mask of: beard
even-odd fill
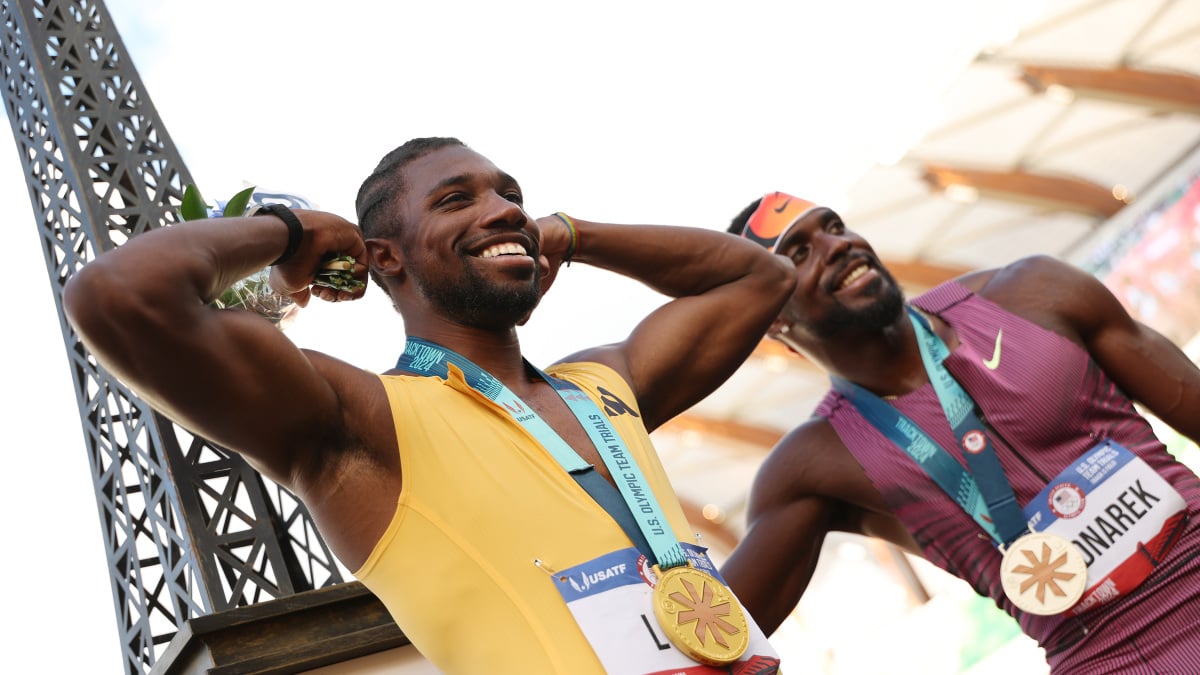
[[[875,294],[874,300],[865,307],[853,308],[838,304],[834,305],[824,316],[811,322],[808,327],[811,333],[819,340],[828,340],[855,333],[873,333],[878,332],[894,324],[903,313],[905,303],[904,296],[894,278],[884,267],[876,267],[881,277],[873,282],[865,291]]]
[[[409,266],[408,273],[422,294],[426,296],[437,309],[457,323],[468,327],[488,329],[507,329],[514,326],[528,315],[540,302],[540,284],[541,272],[539,268],[525,285],[517,282],[506,285],[493,284],[468,263],[463,265],[464,276],[459,283],[453,285],[434,281],[424,274],[424,269],[416,266]]]

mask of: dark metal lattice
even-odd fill
[[[187,432],[145,405],[137,396],[98,365],[71,330],[61,312],[61,290],[69,277],[95,256],[147,230],[177,221],[176,210],[190,176],[147,94],[106,8],[100,1],[0,0],[3,29],[0,57],[4,78],[4,102],[22,163],[73,376],[102,527],[126,673],[147,673],[178,629],[187,619],[342,582],[341,575],[305,508],[287,492],[263,480],[240,457]]]

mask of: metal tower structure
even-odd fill
[[[62,313],[61,292],[71,275],[94,257],[143,232],[178,221],[177,208],[190,175],[156,111],[105,6],[100,0],[0,0],[3,29],[0,57],[4,78],[4,103],[20,155],[72,373],[101,523],[125,669],[129,675],[150,672],[187,621],[341,583],[341,573],[303,506],[287,492],[261,478],[240,457],[181,428],[143,403],[136,394],[99,366],[71,330]]]

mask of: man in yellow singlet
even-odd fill
[[[650,605],[667,576],[707,565],[646,434],[708,395],[737,369],[778,313],[795,284],[790,264],[757,245],[710,229],[593,223],[558,214],[535,220],[525,212],[519,182],[454,138],[412,140],[388,154],[358,192],[358,225],[331,213],[275,208],[254,216],[180,224],[142,234],[85,266],[63,291],[67,316],[98,361],[176,422],[240,454],[305,502],[334,553],[383,601],[412,643],[445,673],[637,673],[696,667],[751,662],[772,673],[777,662],[751,620],[710,598],[728,592],[715,575],[685,582],[699,594],[674,591],[700,620],[674,614],[680,600]],[[335,253],[354,258],[353,279],[371,277],[386,291],[405,322],[406,341],[397,336],[398,366],[382,376],[296,345],[267,321],[247,313],[214,309],[209,303],[236,280],[272,264],[271,286],[305,304],[312,295],[327,301],[356,300],[365,291],[312,285],[318,268]],[[567,260],[631,277],[674,299],[644,318],[622,342],[584,350],[542,370],[524,360],[516,333]],[[709,649],[742,640],[739,649]]]

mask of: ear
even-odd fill
[[[394,240],[379,238],[365,239],[369,267],[385,278],[404,278],[404,260],[402,252],[398,244]]]
[[[807,359],[815,362],[814,358],[804,346],[802,342],[803,332],[791,318],[785,318],[781,315],[774,320],[767,331],[766,336],[782,344],[791,352]]]
[[[781,334],[785,334],[791,331],[790,321],[781,315],[774,319],[766,331],[766,337],[776,338]]]

